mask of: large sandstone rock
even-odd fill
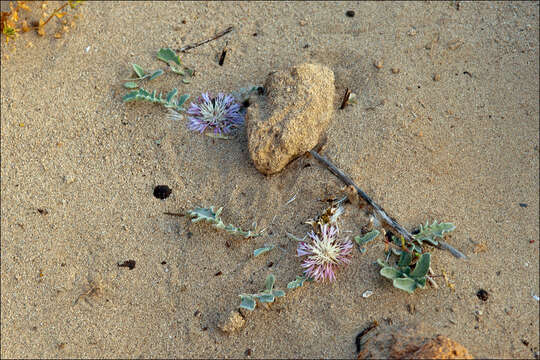
[[[246,120],[249,154],[256,168],[262,173],[267,175],[281,171],[290,161],[316,146],[321,136],[329,126],[333,110],[333,103],[335,91],[334,84],[334,74],[330,69],[321,65],[309,64],[303,64],[292,68],[271,73],[268,77],[264,86],[265,90],[265,95],[256,98],[247,111]]]
[[[472,355],[460,344],[446,337],[439,335],[434,337],[426,336],[426,328],[421,326],[402,327],[390,326],[380,326],[369,332],[360,339],[361,348],[357,359],[467,359],[473,359]]]

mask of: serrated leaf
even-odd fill
[[[151,75],[149,80],[152,80],[160,76],[164,73],[164,71],[160,69],[157,70]]]
[[[410,277],[417,278],[422,278],[426,276],[429,270],[430,264],[430,253],[425,253],[423,254],[422,254],[417,262],[415,267],[413,271],[409,274]]]
[[[138,95],[138,91],[133,91],[123,96],[122,100],[124,101],[122,102],[127,102],[136,100]]]
[[[128,89],[131,89],[138,88],[138,84],[137,84],[134,82],[127,82],[123,84],[124,87]]]
[[[169,48],[162,48],[158,51],[157,55],[158,59],[159,59],[167,63],[171,62],[171,61],[179,65],[181,65],[178,55],[171,49]]]
[[[145,71],[138,65],[133,63],[132,65],[133,69],[139,78],[143,78],[145,75]]]
[[[273,274],[269,274],[266,279],[265,282],[265,289],[268,291],[272,291],[275,281],[275,277]]]
[[[292,281],[287,284],[287,288],[292,289],[294,289],[303,286],[303,283],[308,279],[304,276],[296,276],[296,280]]]
[[[421,223],[420,225],[420,229],[419,233],[413,236],[418,243],[422,245],[422,241],[426,241],[434,245],[439,245],[435,238],[442,238],[445,233],[455,230],[455,225],[451,223],[439,223],[435,220],[431,226],[427,221],[424,227]]]
[[[411,263],[412,259],[412,255],[409,253],[405,251],[401,251],[401,254],[397,265],[401,268],[402,267],[406,267]]]
[[[285,296],[285,292],[282,290],[272,290],[272,294],[276,297],[281,297]]]
[[[393,286],[401,290],[407,291],[407,292],[412,294],[416,288],[417,284],[415,280],[410,278],[397,278],[393,280]]]
[[[253,297],[257,298],[260,302],[265,303],[270,303],[274,302],[275,298],[276,297],[272,294],[263,293],[261,294],[254,294]]]
[[[361,237],[359,236],[354,237],[354,240],[361,246],[375,239],[380,233],[379,231],[375,229]]]
[[[254,299],[252,295],[244,294],[240,294],[242,295],[238,295],[241,297],[241,301],[240,308],[243,308],[252,311],[255,309],[256,305],[255,299]]]
[[[393,279],[392,280],[400,277],[402,273],[398,270],[392,267],[382,267],[380,271],[380,275],[389,279]]]
[[[219,210],[215,213],[212,205],[210,208],[202,208],[198,207],[193,210],[189,210],[188,213],[192,218],[193,216],[192,222],[197,222],[203,220],[211,222],[216,222],[218,217],[222,210],[222,208],[218,209]]]
[[[253,252],[254,257],[256,257],[271,250],[275,248],[275,245],[272,245],[268,246],[254,250],[254,254]]]

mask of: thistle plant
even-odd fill
[[[285,296],[285,292],[282,290],[277,290],[273,288],[275,281],[275,275],[271,274],[267,276],[265,283],[265,289],[258,293],[254,294],[240,294],[241,301],[240,308],[243,308],[252,311],[256,308],[256,300],[262,303],[273,303],[276,298]]]
[[[196,101],[191,103],[186,113],[187,113],[189,122],[188,127],[191,131],[196,131],[202,134],[207,130],[212,130],[215,135],[227,135],[237,128],[243,125],[244,121],[244,115],[241,111],[241,106],[237,103],[232,95],[226,95],[219,92],[217,96],[213,96],[208,93],[203,93]]]
[[[128,102],[140,100],[147,101],[160,104],[173,111],[180,117],[179,111],[184,111],[183,105],[189,96],[187,93],[179,97],[178,100],[175,100],[178,90],[175,88],[165,95],[165,99],[160,91],[159,96],[155,90],[151,93],[142,88],[141,88],[136,91],[133,91],[127,94],[123,98],[123,102]]]
[[[297,249],[297,256],[308,256],[303,261],[301,265],[304,269],[304,273],[307,277],[312,278],[317,281],[334,281],[336,277],[336,271],[339,267],[350,263],[350,258],[352,254],[353,245],[351,241],[347,239],[340,239],[337,225],[323,224],[319,235],[313,231],[308,234],[310,241],[304,242],[299,242]]]
[[[194,222],[205,221],[211,223],[215,227],[226,231],[231,234],[236,235],[244,236],[244,238],[256,237],[261,236],[264,230],[256,233],[256,230],[244,230],[231,224],[225,225],[221,219],[220,215],[223,209],[222,207],[214,212],[214,207],[212,206],[209,208],[202,208],[198,207],[193,210],[187,212],[193,219],[190,221]],[[254,224],[255,229],[257,224]]]
[[[391,266],[387,263],[379,259],[377,261],[382,267],[379,274],[393,281],[393,286],[397,288],[408,292],[413,293],[416,288],[425,288],[428,272],[430,267],[431,257],[429,253],[425,253],[419,256],[418,260],[414,266],[414,270],[411,270],[411,265],[413,257],[411,253],[403,251],[396,266]]]

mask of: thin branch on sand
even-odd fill
[[[175,51],[184,52],[200,46],[209,42],[217,39],[225,35],[233,30],[234,28],[235,27],[231,26],[215,34],[213,37],[197,43],[187,45]]]
[[[309,153],[328,168],[336,176],[347,185],[352,186],[360,197],[372,208],[376,216],[380,217],[385,223],[401,235],[408,243],[412,243],[414,239],[412,234],[403,227],[395,220],[387,214],[385,210],[381,207],[354,183],[351,178],[339,169],[329,160],[315,151],[310,149]],[[440,248],[450,251],[452,255],[458,258],[466,258],[465,255],[445,242],[439,241]]]

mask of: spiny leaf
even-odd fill
[[[178,91],[175,87],[174,89],[169,92],[166,96],[166,102],[169,103],[171,102],[173,98],[177,95]]]
[[[361,237],[359,236],[354,237],[354,240],[361,246],[375,239],[380,233],[379,231],[375,229]]]
[[[168,48],[162,48],[158,51],[157,55],[158,59],[159,59],[167,63],[171,62],[171,61],[179,65],[181,65],[181,63],[178,56],[172,49]]]
[[[221,212],[223,208],[218,209],[214,214],[213,206],[209,208],[197,208],[192,211],[188,211],[188,214],[193,217],[192,222],[196,222],[204,220],[213,224],[216,228],[222,229],[234,235],[240,235],[245,237],[245,238],[261,236],[263,233],[257,233],[251,230],[245,231],[231,224],[227,225],[224,224],[220,217]]]
[[[138,65],[133,63],[132,65],[133,69],[139,78],[143,78],[145,75],[145,71]]]
[[[272,245],[268,246],[254,250],[254,257],[256,257],[271,250],[275,248],[275,245]]]
[[[241,297],[241,301],[240,308],[243,308],[252,311],[255,309],[256,305],[256,303],[252,295],[246,294],[245,294],[238,295]]]
[[[416,264],[415,268],[409,275],[410,277],[417,278],[422,278],[426,276],[429,270],[430,264],[430,253],[425,253],[420,256],[420,257]]]
[[[427,241],[433,245],[438,245],[438,242],[435,240],[437,237],[442,238],[445,233],[453,231],[455,229],[455,225],[451,223],[439,223],[435,220],[431,226],[427,221],[423,227],[420,223],[420,232],[412,237],[417,241],[421,246],[423,241]]]
[[[139,92],[137,91],[133,91],[127,94],[122,98],[123,102],[127,102],[136,100],[137,96]]]
[[[189,97],[189,94],[185,94],[181,96],[178,100],[176,105],[178,108],[182,107],[182,106]]]

